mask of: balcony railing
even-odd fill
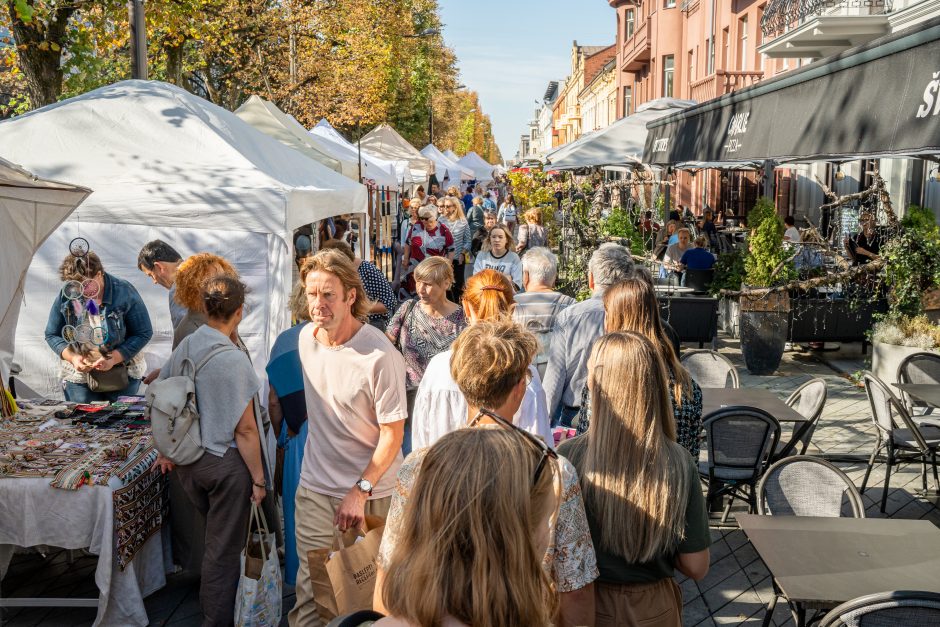
[[[763,71],[734,71],[718,70],[714,73],[690,84],[690,97],[698,102],[702,102],[716,98],[735,90],[750,86],[760,81],[763,77]]]
[[[787,27],[802,23],[806,19],[839,9],[856,9],[867,8],[870,15],[886,13],[891,12],[894,0],[771,0],[767,6],[762,17],[760,25],[764,35],[768,36],[785,31]]]

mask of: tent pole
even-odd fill
[[[774,172],[775,162],[772,160],[765,160],[763,164],[764,172],[763,195],[775,201],[773,197],[774,191]]]

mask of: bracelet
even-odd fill
[[[257,483],[259,482],[253,482],[253,486],[256,487],[265,488],[265,490],[267,486],[265,482]]]

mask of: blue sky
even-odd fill
[[[520,136],[537,105],[534,101],[541,98],[549,81],[566,78],[570,70],[570,51],[573,39],[584,45],[605,45],[614,43],[616,27],[615,13],[606,0],[439,0],[445,42],[455,50],[458,59],[462,82],[479,93],[484,112],[491,117],[497,142],[505,159],[511,159],[517,150]]]

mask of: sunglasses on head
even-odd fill
[[[479,421],[481,417],[486,416],[502,427],[520,435],[528,442],[532,444],[537,448],[541,455],[533,477],[533,485],[537,484],[548,459],[557,459],[557,453],[542,440],[528,432],[516,426],[509,420],[493,412],[481,408],[470,424],[471,427],[476,425]]]

